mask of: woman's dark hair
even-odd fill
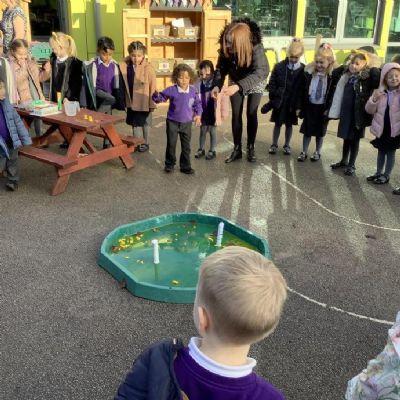
[[[16,39],[11,43],[10,48],[11,52],[14,53],[18,48],[22,48],[29,49],[29,45],[27,41],[24,39]]]
[[[186,72],[188,72],[190,79],[190,84],[192,84],[195,80],[196,79],[195,74],[193,70],[189,65],[185,64],[178,64],[174,69],[172,73],[171,79],[172,83],[176,84],[179,77],[181,73]]]
[[[204,60],[202,61],[201,61],[198,68],[199,70],[207,68],[207,67],[210,68],[211,73],[214,73],[214,66],[212,62],[213,61],[208,60]]]
[[[109,50],[113,50],[114,52],[115,48],[114,42],[111,38],[104,36],[105,37],[100,37],[97,42],[97,51],[101,51],[102,50],[106,52]]]
[[[0,78],[0,84],[4,84],[5,86],[5,81],[4,80]]]
[[[146,54],[146,48],[144,44],[142,42],[138,41],[132,41],[128,46],[127,51],[128,49],[128,54],[131,54],[133,51],[138,50],[143,52],[143,54]]]

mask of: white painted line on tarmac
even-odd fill
[[[395,232],[400,232],[400,228],[395,228],[382,226],[361,221],[342,215],[330,209],[322,204],[322,203],[306,193],[306,192],[277,172],[272,168],[262,163],[259,164],[276,176],[288,185],[290,186],[305,197],[321,208],[325,211],[337,217],[359,225],[366,226],[377,229],[385,230]],[[232,145],[235,145],[231,141],[224,136],[224,139]],[[244,154],[247,152],[243,150]]]
[[[395,232],[400,232],[400,228],[395,228],[382,226],[365,222],[348,217],[340,214],[330,209],[314,198],[301,189],[300,188],[270,167],[262,163],[261,165],[270,172],[278,177],[284,182],[291,187],[308,199],[321,208],[325,211],[337,217],[359,225],[371,227],[377,229],[385,230]]]
[[[378,229],[382,229],[391,231],[400,232],[400,228],[395,228],[385,227],[367,223],[360,221],[341,215],[334,211],[329,209],[317,200],[312,197],[305,192],[293,183],[288,180],[277,172],[263,163],[259,164],[265,168],[284,182],[293,188],[307,198],[326,211],[335,216],[361,225],[372,227]],[[366,316],[349,311],[344,310],[340,308],[323,303],[309,297],[289,287],[288,286],[288,291],[312,303],[324,308],[334,311],[339,312],[361,319],[363,319],[385,325],[389,325],[391,326],[395,323],[392,321],[383,320]],[[226,141],[233,145],[231,141],[224,136],[225,141]]]
[[[324,308],[343,313],[360,319],[363,319],[382,324],[392,326],[394,323],[394,321],[390,321],[373,318],[362,315],[352,312],[348,311],[332,306],[330,306],[325,303],[320,302],[302,294],[293,289],[289,287],[288,286],[288,291],[308,301]]]

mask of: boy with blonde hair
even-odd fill
[[[254,359],[247,357],[251,345],[270,335],[278,324],[287,295],[286,282],[281,274],[271,261],[255,251],[240,247],[231,246],[214,253],[206,258],[201,266],[194,310],[194,322],[201,337],[191,339],[188,347],[184,347],[180,340],[166,341],[153,345],[140,355],[120,387],[115,399],[178,400],[284,400],[283,395],[269,383],[253,372],[256,363]]]

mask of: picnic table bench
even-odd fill
[[[57,179],[51,191],[52,196],[64,192],[72,173],[113,159],[118,158],[128,170],[134,166],[132,155],[138,145],[144,143],[143,139],[118,134],[114,125],[118,122],[125,120],[123,116],[108,115],[89,110],[83,109],[76,116],[70,117],[61,112],[57,114],[38,117],[49,127],[45,133],[37,138],[33,138],[34,146],[24,146],[19,151],[20,155],[54,166],[57,173]],[[55,153],[49,148],[36,148],[51,141],[58,135],[68,142],[69,146],[65,155]],[[28,129],[36,117],[26,110],[16,109]],[[98,137],[109,140],[110,148],[98,149],[92,142],[90,137]],[[87,152],[81,153],[85,147]]]

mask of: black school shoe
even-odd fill
[[[16,182],[7,182],[5,185],[6,189],[10,191],[16,191],[18,188],[18,183]]]
[[[191,175],[195,173],[195,170],[191,168],[187,169],[180,169],[180,173],[181,172],[185,174]]]
[[[376,174],[371,175],[366,178],[367,181],[371,182],[380,177],[383,174],[378,173],[374,173]]]
[[[349,166],[345,169],[344,173],[345,175],[350,176],[354,176],[355,174],[355,170],[357,169],[353,166]]]
[[[400,187],[398,187],[396,188],[391,192],[395,195],[400,195]]]
[[[211,160],[215,158],[216,158],[216,151],[212,151],[210,150],[207,154],[205,158],[207,160]]]
[[[387,176],[383,174],[382,175],[378,177],[373,180],[374,184],[386,184],[390,181],[390,177]]]
[[[167,166],[164,167],[164,171],[167,173],[169,173],[173,172],[174,168],[174,166],[165,165]]]
[[[138,147],[138,152],[145,152],[149,150],[149,145],[147,144],[140,144]]]
[[[348,165],[348,164],[342,161],[341,161],[334,163],[330,165],[331,169],[337,169],[345,167],[349,166]]]
[[[203,149],[198,149],[195,155],[195,158],[198,159],[205,156],[205,150]]]

